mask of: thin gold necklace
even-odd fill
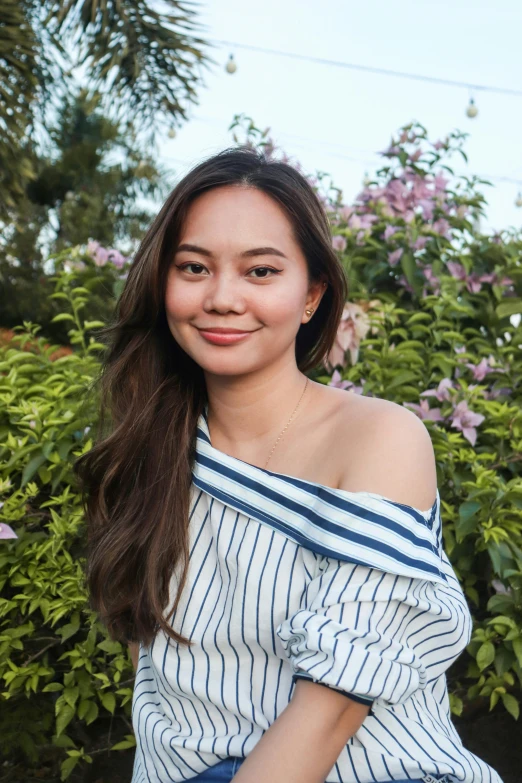
[[[296,407],[293,412],[285,427],[280,434],[277,439],[272,449],[266,462],[264,467],[265,469],[279,441],[284,433],[288,427],[292,419],[297,411],[305,393],[308,385],[309,378],[307,377],[304,389],[298,402]]]

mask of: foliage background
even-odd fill
[[[350,294],[329,360],[311,376],[354,393],[384,397],[415,411],[427,425],[434,445],[442,507],[445,548],[466,592],[475,620],[473,641],[448,674],[454,718],[468,721],[491,710],[506,710],[517,721],[522,684],[522,496],[521,327],[512,316],[522,311],[521,237],[510,232],[487,236],[477,232],[476,219],[486,208],[478,180],[454,177],[448,163],[452,155],[463,155],[464,134],[455,133],[431,143],[423,126],[411,124],[401,129],[384,154],[385,163],[351,206],[343,204],[342,193],[321,173],[309,178],[329,212],[335,245],[348,275]],[[28,780],[28,769],[36,765],[48,779],[79,780],[100,755],[133,748],[131,708],[133,674],[128,651],[110,638],[89,609],[84,581],[85,527],[71,469],[72,461],[91,447],[90,431],[96,420],[97,400],[96,379],[104,346],[96,340],[96,332],[110,317],[129,264],[120,252],[94,242],[62,250],[53,258],[54,274],[44,282],[49,288],[49,323],[58,331],[49,345],[50,335],[26,318],[0,345],[0,557],[0,701],[0,749],[12,779]],[[278,152],[275,143],[248,118],[234,118],[234,142],[259,146],[274,157]]]

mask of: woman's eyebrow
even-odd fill
[[[239,254],[240,257],[254,257],[264,255],[275,255],[283,258],[287,258],[286,255],[279,250],[269,246],[247,250]],[[214,254],[210,251],[197,245],[186,243],[179,245],[175,252],[177,253],[183,251],[193,252],[202,255],[213,258]]]

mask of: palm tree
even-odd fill
[[[125,118],[153,140],[156,131],[167,124],[173,127],[187,119],[186,107],[189,102],[196,103],[196,87],[201,79],[197,68],[216,62],[202,52],[204,47],[212,45],[192,33],[202,26],[195,20],[195,3],[163,0],[166,11],[159,11],[156,4],[147,0],[2,0],[0,7],[0,217],[14,205],[31,175],[32,149],[45,132],[48,117],[57,111],[61,101],[77,84],[77,80],[100,95],[103,108],[112,119]]]

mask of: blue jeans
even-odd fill
[[[207,770],[190,779],[187,783],[219,783],[230,783],[235,774],[245,759],[231,756],[223,760],[217,764],[211,767]],[[387,783],[423,783],[422,779],[409,779],[400,781],[390,781]]]

